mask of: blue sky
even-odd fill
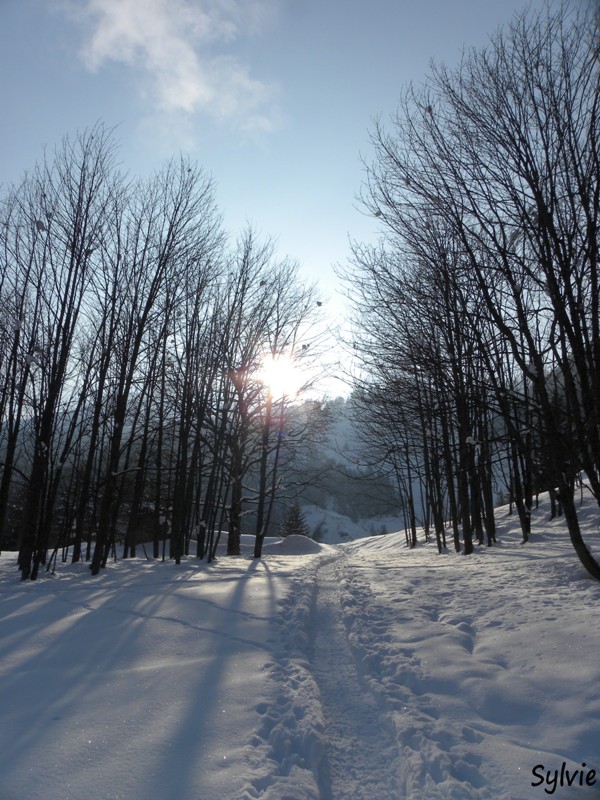
[[[424,79],[431,58],[451,64],[457,61],[463,47],[485,45],[488,35],[526,5],[521,0],[0,0],[0,184],[15,181],[41,155],[43,145],[53,146],[65,134],[81,130],[100,119],[117,129],[122,164],[131,172],[144,175],[181,150],[198,161],[217,181],[217,196],[227,227],[234,236],[250,221],[260,233],[278,238],[280,255],[296,258],[307,278],[321,281],[324,302],[337,314],[340,308],[331,264],[345,262],[349,255],[348,237],[363,240],[375,236],[375,221],[360,214],[356,200],[363,174],[361,155],[369,157],[369,130],[373,116],[393,113],[403,84]]]

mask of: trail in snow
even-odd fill
[[[16,552],[0,556],[0,754],[0,800],[82,800],[94,785],[94,800],[224,800],[486,800],[599,799],[600,696],[600,629],[597,623],[600,587],[580,566],[560,518],[550,520],[547,496],[535,511],[533,539],[523,547],[518,519],[498,509],[498,543],[466,557],[450,552],[440,556],[431,544],[407,551],[403,533],[380,536],[333,548],[299,536],[265,543],[265,559],[253,560],[254,537],[243,538],[244,556],[207,565],[189,557],[180,564],[120,559],[90,583],[87,564],[65,565],[24,585],[15,570]],[[581,515],[586,539],[596,548],[600,528],[598,505],[589,497]],[[572,784],[556,785],[564,772]]]
[[[339,598],[339,574],[344,558],[340,557],[322,564],[318,572],[317,587],[311,618],[310,661],[313,675],[319,687],[325,727],[326,749],[320,770],[321,800],[396,800],[400,795],[396,771],[398,752],[392,732],[371,692],[364,684],[357,669],[342,620]]]

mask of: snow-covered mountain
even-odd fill
[[[311,531],[312,538],[319,542],[330,544],[337,544],[371,536],[384,534],[398,529],[402,524],[402,516],[380,515],[355,521],[349,517],[332,510],[315,505],[305,504],[302,507],[302,512]]]

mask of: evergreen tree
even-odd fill
[[[291,535],[299,535],[310,536],[310,531],[308,525],[298,503],[294,502],[289,508],[282,523],[280,534],[285,537]]]

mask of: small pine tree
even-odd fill
[[[310,536],[310,531],[308,525],[298,503],[296,502],[289,507],[289,508],[283,520],[280,531],[280,535],[284,537],[291,535],[299,535]]]

